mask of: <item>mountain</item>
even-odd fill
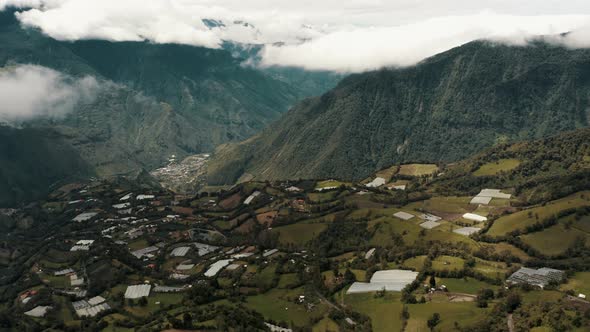
[[[90,40],[71,42],[55,40],[34,29],[21,26],[14,15],[14,10],[0,11],[0,68],[22,64],[34,64],[50,68],[74,77],[93,76],[104,86],[93,102],[78,105],[74,111],[60,119],[37,119],[25,125],[41,130],[47,130],[49,135],[59,135],[75,154],[101,176],[130,174],[140,169],[152,170],[165,165],[169,157],[174,155],[178,158],[214,150],[219,144],[247,139],[278,118],[299,99],[312,94],[320,94],[328,89],[322,73],[312,74],[299,73],[298,80],[279,77],[280,69],[272,74],[242,64],[243,59],[234,57],[231,51],[171,44],[155,44],[147,42],[117,42]],[[20,190],[26,191],[26,180]]]
[[[260,134],[241,143],[221,146],[216,152],[208,167],[208,181],[213,184],[230,183],[239,179],[338,178],[349,180],[359,180],[377,170],[393,164],[405,162],[449,162],[459,160],[498,143],[538,138],[568,130],[588,126],[590,77],[590,50],[573,50],[536,42],[525,47],[509,46],[480,41],[475,41],[435,56],[413,67],[397,69],[386,69],[351,76],[345,79],[334,89],[320,97],[308,99],[298,104],[283,117]]]
[[[66,179],[73,180],[93,175],[92,167],[81,158],[73,147],[69,145],[64,137],[55,131],[30,128],[18,129],[0,125],[0,206],[14,205],[26,200],[39,199],[45,196],[49,188],[60,181]]]

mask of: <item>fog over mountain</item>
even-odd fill
[[[518,2],[495,0],[473,2],[464,0],[444,1],[355,1],[303,1],[295,2],[259,0],[243,2],[230,0],[214,1],[205,0],[189,1],[94,0],[1,0],[0,8],[11,6],[22,8],[16,15],[22,24],[39,28],[45,33],[60,40],[101,39],[116,41],[149,41],[157,43],[178,43],[219,49],[225,41],[248,44],[263,44],[261,66],[293,66],[315,70],[330,70],[346,72],[358,72],[386,66],[405,66],[412,65],[428,57],[476,39],[487,39],[522,44],[532,37],[573,32],[554,42],[573,47],[587,47],[590,33],[590,10],[584,1],[527,0]],[[213,20],[220,23],[213,27],[202,20]]]

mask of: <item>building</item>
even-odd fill
[[[418,272],[406,270],[382,270],[374,273],[369,283],[361,282],[356,282],[351,285],[346,294],[357,293],[363,293],[383,290],[390,291],[400,291],[405,287],[416,279]]]
[[[535,269],[530,268],[522,267],[508,278],[506,282],[513,284],[527,284],[535,286],[542,288],[546,287],[549,283],[554,282],[560,283],[566,275],[563,271],[549,268],[545,268]]]
[[[143,284],[141,285],[136,285],[128,286],[125,293],[124,297],[127,299],[136,299],[149,296],[151,288],[151,285],[147,284]]]

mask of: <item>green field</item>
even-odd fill
[[[282,274],[279,279],[278,288],[290,288],[291,286],[296,285],[299,281],[296,273],[290,273],[288,274]]]
[[[500,159],[500,160],[493,162],[488,163],[483,165],[473,173],[476,176],[490,176],[495,175],[501,172],[505,172],[514,169],[520,165],[520,160],[516,159]]]
[[[409,268],[417,271],[421,271],[424,265],[425,259],[426,261],[426,256],[417,256],[405,260],[402,264],[403,267]]]
[[[340,181],[334,180],[324,180],[326,181],[321,181],[317,183],[316,182],[315,190],[319,190],[327,188],[338,187],[342,186],[343,185],[350,185],[349,183],[345,183]]]
[[[430,302],[423,304],[416,304],[408,305],[410,316],[405,332],[429,332],[427,325],[427,320],[435,313],[439,313],[441,318],[440,324],[436,327],[436,331],[455,331],[454,323],[459,322],[463,327],[474,323],[486,317],[488,309],[483,309],[477,308],[475,304],[471,302],[458,302],[454,303],[444,302]]]
[[[487,288],[496,290],[498,287],[476,279],[467,277],[463,279],[451,278],[436,278],[437,285],[445,285],[450,292],[472,294],[476,295],[479,290]]]
[[[590,297],[590,272],[578,272],[571,276],[568,280],[568,282],[560,286],[560,290],[565,291],[569,290],[573,290],[576,296],[581,293],[587,295],[585,296]]]
[[[391,166],[391,167],[378,171],[375,175],[376,177],[380,177],[385,179],[388,183],[394,175],[398,172],[398,166]]]
[[[590,218],[588,217],[579,220],[575,220],[575,216],[571,215],[560,219],[558,224],[551,227],[547,228],[542,231],[528,234],[520,237],[523,241],[535,249],[548,256],[562,254],[573,245],[578,237],[585,239],[586,246],[590,244],[590,233],[584,231],[590,227]]]
[[[315,325],[314,326],[312,330],[314,332],[336,332],[340,330],[339,326],[331,319],[327,317],[326,317],[320,321]]]
[[[473,269],[477,272],[481,273],[487,277],[495,279],[499,279],[503,280],[508,269],[505,263],[501,262],[497,262],[487,261],[477,258],[476,259],[476,263]]]
[[[324,305],[317,305],[315,311],[308,312],[304,306],[293,302],[298,296],[304,294],[303,288],[299,288],[292,290],[284,290],[274,289],[259,295],[247,297],[246,306],[261,313],[267,319],[271,319],[277,321],[292,322],[298,326],[302,326],[308,324],[313,317],[323,317],[327,309]]]
[[[351,294],[345,296],[345,303],[353,309],[370,317],[372,324],[373,331],[401,331],[401,326],[400,313],[401,313],[403,306],[400,300],[400,294],[398,293],[387,292],[385,296],[380,298],[375,298],[373,294],[369,293],[365,294]]]
[[[464,267],[464,259],[457,257],[443,255],[435,258],[432,262],[432,266],[433,270],[438,271],[447,270],[451,271],[452,270],[462,270]]]
[[[371,232],[375,231],[370,241],[371,245],[378,246],[384,246],[393,245],[393,235],[396,234],[401,235],[405,244],[413,244],[418,238],[421,228],[412,222],[402,221],[393,217],[382,217],[377,219],[373,220],[368,223],[368,230]]]
[[[297,223],[289,225],[275,228],[273,228],[271,232],[278,234],[280,243],[285,245],[291,243],[297,246],[302,246],[304,245],[318,235],[327,228],[327,224],[313,223]]]
[[[402,175],[413,176],[417,176],[430,175],[434,173],[438,170],[438,166],[433,164],[410,164],[406,165],[402,165],[399,170],[398,174]]]
[[[574,194],[562,199],[552,201],[544,206],[540,206],[514,213],[500,218],[495,221],[492,227],[488,230],[487,234],[494,236],[501,236],[515,230],[522,229],[527,225],[531,225],[563,210],[585,206],[590,206],[590,192],[587,191]],[[580,198],[582,194],[586,198]],[[536,217],[538,214],[538,221]]]
[[[425,201],[417,202],[409,205],[413,208],[416,209],[420,208],[434,213],[439,212],[457,214],[462,214],[473,211],[475,207],[469,204],[472,197],[434,197]]]
[[[147,298],[148,304],[144,307],[138,305],[138,300],[135,301],[136,304],[134,306],[130,306],[126,305],[125,308],[127,311],[136,316],[145,317],[169,305],[177,304],[181,304],[184,294],[180,293],[153,293]]]

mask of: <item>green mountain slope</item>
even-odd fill
[[[590,128],[585,128],[574,131],[562,133],[548,138],[512,144],[501,144],[448,167],[443,171],[443,175],[436,178],[431,184],[438,192],[447,195],[475,195],[482,188],[514,188],[514,193],[521,199],[521,205],[527,205],[550,201],[559,198],[590,188]]]
[[[62,136],[52,130],[30,128],[18,129],[0,125],[0,206],[7,206],[16,204],[24,200],[39,199],[45,195],[51,186],[62,180],[68,179],[72,180],[81,177],[86,177],[93,174],[90,166],[78,155],[76,150],[70,146]]]
[[[10,9],[0,13],[0,67],[17,64],[37,64],[75,76],[91,75],[103,80],[117,83],[90,105],[83,105],[62,121],[40,122],[40,126],[54,127],[68,137],[90,164],[100,166],[100,173],[117,173],[134,170],[139,166],[150,169],[161,165],[172,153],[179,156],[212,151],[221,143],[246,139],[276,119],[298,99],[314,91],[320,92],[327,88],[321,76],[303,76],[290,79],[280,79],[260,70],[244,67],[239,59],[233,58],[229,51],[170,44],[153,44],[145,42],[113,42],[92,40],[73,42],[61,42],[48,37],[36,30],[21,27]],[[307,80],[308,84],[299,84]]]
[[[335,177],[356,180],[361,179],[379,169],[395,163],[414,161],[455,161],[498,143],[515,140],[533,139],[588,125],[588,92],[590,88],[590,50],[570,50],[538,43],[527,47],[513,47],[480,42],[472,42],[429,59],[414,67],[402,69],[389,69],[352,76],[342,81],[338,87],[322,96],[301,102],[267,130],[254,138],[239,144],[222,146],[217,152],[209,166],[209,181],[214,184],[232,182],[244,175],[260,179],[315,178]]]

